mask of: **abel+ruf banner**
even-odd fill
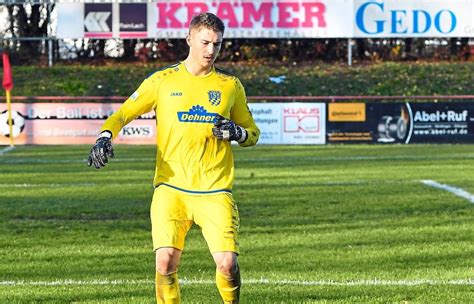
[[[474,0],[303,0],[261,0],[257,1],[243,0],[224,1],[210,0],[201,1],[189,0],[169,0],[167,1],[92,1],[88,3],[66,2],[57,3],[57,38],[184,38],[188,33],[189,23],[194,15],[204,12],[211,12],[220,17],[226,26],[225,38],[337,38],[408,37],[474,37]]]
[[[468,102],[418,102],[406,103],[398,102],[382,103],[378,102],[358,103],[328,103],[327,136],[328,143],[401,143],[407,144],[416,143],[474,143],[474,103]]]

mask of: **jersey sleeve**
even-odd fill
[[[112,132],[113,138],[117,136],[122,128],[137,117],[150,111],[155,108],[158,94],[158,87],[159,85],[155,79],[146,78],[136,91],[123,103],[121,107],[106,120],[101,129],[101,131],[108,130]]]
[[[238,145],[243,147],[252,146],[256,144],[258,140],[260,135],[260,131],[255,122],[248,106],[245,91],[240,81],[237,78],[236,83],[236,97],[234,105],[231,111],[231,119],[237,124],[242,127],[246,129],[248,135],[246,140]]]

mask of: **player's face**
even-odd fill
[[[220,50],[222,44],[223,36],[221,32],[216,32],[211,29],[203,27],[197,29],[193,29],[187,39],[187,42],[190,48],[190,56],[195,63],[203,67],[209,68],[214,62],[217,57]]]

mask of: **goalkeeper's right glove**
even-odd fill
[[[246,130],[233,122],[233,121],[222,116],[217,114],[214,121],[214,126],[212,130],[214,136],[221,140],[231,141],[234,140],[240,143],[244,142],[247,138],[248,135]]]
[[[92,148],[89,154],[88,161],[88,165],[90,168],[93,164],[97,170],[104,166],[108,161],[108,157],[114,158],[114,153],[111,141],[112,137],[112,133],[106,130],[101,133],[98,137],[95,144]]]

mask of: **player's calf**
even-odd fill
[[[220,252],[212,254],[216,263],[216,284],[220,294],[225,304],[234,304],[239,303],[241,282],[240,275],[240,270],[237,261],[237,255],[232,252]]]
[[[162,274],[157,271],[156,274],[156,298],[158,304],[180,304],[180,296],[179,285],[177,276],[176,272],[166,274]]]
[[[173,248],[161,248],[156,251],[156,298],[158,304],[180,304],[180,293],[177,272],[177,267],[179,263],[181,252],[180,250]]]

